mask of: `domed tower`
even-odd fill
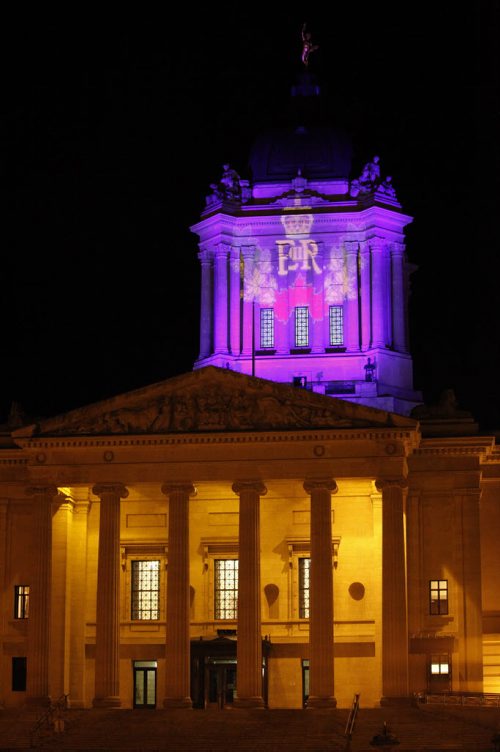
[[[413,367],[408,345],[407,311],[409,266],[405,254],[404,229],[413,219],[403,212],[390,177],[383,176],[378,155],[365,166],[360,176],[351,175],[352,148],[349,137],[333,128],[318,125],[309,117],[320,91],[307,71],[291,91],[301,117],[289,128],[271,130],[257,137],[249,158],[250,180],[243,179],[226,163],[220,182],[212,185],[200,222],[190,228],[198,235],[202,270],[200,354],[194,368],[214,365],[276,381],[292,383],[325,394],[406,415],[422,398],[413,388]]]

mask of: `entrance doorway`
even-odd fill
[[[157,661],[133,661],[134,685],[134,708],[149,708],[151,709],[156,707],[156,683]]]
[[[206,691],[206,708],[221,709],[232,705],[236,696],[236,679],[237,667],[236,660],[230,659],[211,659],[206,665],[206,679],[205,683]]]

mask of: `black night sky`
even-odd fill
[[[327,4],[315,3],[297,13],[261,6],[213,4],[176,11],[176,18],[141,14],[105,19],[83,14],[22,19],[4,25],[1,163],[3,190],[1,278],[2,364],[0,382],[0,421],[6,420],[13,399],[32,417],[51,415],[190,371],[198,353],[199,277],[196,237],[188,230],[199,218],[210,183],[219,179],[226,160],[247,178],[247,156],[254,137],[264,128],[286,122],[290,87],[300,70],[300,28],[305,20],[319,48],[311,65],[323,88],[325,120],[351,131],[355,152],[353,178],[374,154],[380,155],[383,174],[391,174],[404,210],[415,218],[406,235],[409,260],[419,268],[412,277],[411,340],[416,387],[423,390],[426,402],[435,402],[444,388],[454,388],[461,408],[470,410],[485,429],[500,428],[498,307],[500,239],[498,223],[500,193],[498,3],[471,4],[466,12],[450,3]]]

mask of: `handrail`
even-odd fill
[[[355,693],[353,701],[352,706],[350,710],[344,734],[348,739],[351,739],[353,732],[358,710],[359,710],[359,703],[360,693]]]
[[[67,709],[68,705],[68,694],[63,694],[54,702],[50,702],[49,706],[35,723],[30,731],[30,747],[35,747],[36,736],[40,730],[45,724],[49,725],[53,721],[57,720],[61,711]]]
[[[465,692],[453,691],[437,692],[425,691],[418,694],[418,699],[427,704],[438,704],[480,706],[489,706],[500,707],[500,694],[496,693],[478,692]]]

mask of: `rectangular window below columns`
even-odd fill
[[[264,308],[260,310],[260,348],[265,349],[274,348],[274,310],[271,308]]]
[[[329,345],[332,347],[342,347],[344,344],[344,330],[343,311],[343,307],[339,305],[333,305],[329,307]]]
[[[309,347],[309,310],[307,306],[300,306],[295,308],[295,347]]]

